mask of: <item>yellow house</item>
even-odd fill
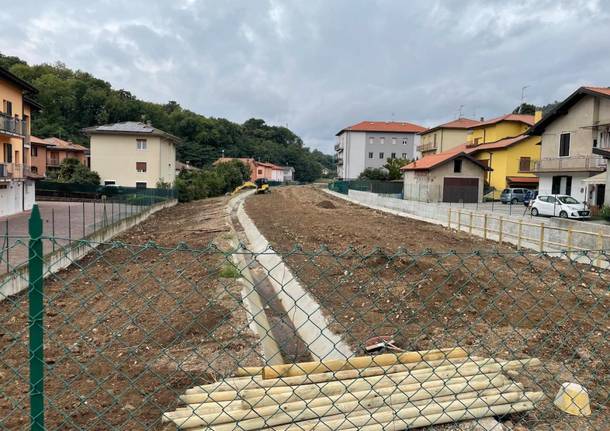
[[[457,147],[465,143],[472,127],[479,124],[479,121],[466,118],[458,118],[458,119],[439,125],[418,133],[420,136],[420,143],[416,150],[421,153],[423,157],[433,154],[437,154]]]
[[[537,112],[537,115],[510,114],[479,123],[473,127],[467,138],[466,152],[493,169],[486,174],[486,185],[492,188],[494,198],[498,198],[503,189],[511,187],[536,188],[538,184],[538,177],[532,172],[534,164],[540,157],[540,138],[525,134],[541,115]]]
[[[37,110],[41,107],[27,95],[34,94],[38,91],[29,84],[5,69],[0,68],[0,101],[2,102],[0,116],[0,216],[4,216],[30,209],[34,201],[34,185],[30,168],[30,132],[32,111]]]

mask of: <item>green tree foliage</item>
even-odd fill
[[[383,168],[366,168],[359,176],[358,178],[361,179],[376,180],[385,181],[389,180],[389,174],[387,169]]]
[[[389,158],[384,166],[384,167],[388,172],[388,180],[397,180],[402,177],[402,173],[399,169],[411,162],[411,160],[401,158],[397,158],[393,159]]]
[[[301,139],[286,127],[267,125],[263,119],[251,119],[240,125],[225,119],[206,117],[183,108],[174,100],[162,105],[138,100],[130,91],[113,89],[110,84],[85,72],[71,70],[61,63],[52,64],[29,65],[18,58],[0,55],[0,66],[33,84],[40,91],[36,98],[44,107],[43,111],[33,116],[33,133],[42,137],[55,136],[78,143],[87,145],[87,138],[79,131],[83,128],[107,123],[149,120],[157,127],[180,137],[183,142],[177,149],[177,159],[201,168],[209,166],[224,153],[228,157],[253,157],[261,161],[295,167],[295,180],[307,182],[319,178],[323,167],[335,171],[333,157],[305,147]]]
[[[515,114],[534,115],[536,111],[542,109],[535,105],[526,103],[522,103],[522,104],[515,108],[512,113]]]
[[[88,185],[100,185],[100,177],[98,173],[90,170],[82,164],[81,164],[79,160],[74,158],[66,158],[61,163],[57,174],[56,181],[63,183],[70,183]]]
[[[185,202],[210,197],[219,196],[232,191],[237,187],[250,178],[250,171],[248,167],[237,159],[230,162],[218,164],[210,168],[197,171],[182,171],[178,176],[176,180],[176,187],[178,194],[178,201]]]

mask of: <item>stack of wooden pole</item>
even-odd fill
[[[215,430],[223,431],[236,430],[398,430],[521,412],[533,409],[536,402],[542,399],[542,393],[525,391],[523,385],[507,378],[506,371],[539,366],[541,361],[534,359],[505,361],[489,358],[471,357],[461,348],[435,350],[350,358],[346,360],[334,360],[238,369],[236,376],[213,383],[188,389],[180,398],[186,405],[163,415],[163,421],[172,422],[180,429]]]

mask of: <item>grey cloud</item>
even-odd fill
[[[564,97],[579,84],[610,85],[610,65],[604,55],[610,49],[609,0],[528,0],[509,2],[497,0],[442,1],[344,0],[258,0],[101,1],[84,3],[74,0],[27,0],[3,6],[0,21],[7,30],[0,41],[0,51],[34,62],[63,61],[69,66],[86,70],[146,99],[162,102],[172,99],[203,115],[222,116],[240,122],[254,115],[279,124],[288,124],[310,144],[330,153],[336,130],[363,119],[398,119],[430,125],[454,118],[460,105],[464,105],[463,114],[489,117],[505,113],[519,103],[521,87],[528,84],[527,99],[540,105]]]

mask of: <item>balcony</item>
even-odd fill
[[[422,144],[418,146],[417,145],[417,150],[421,152],[435,151],[437,148],[437,144],[433,143],[430,143],[426,144]]]
[[[534,163],[533,172],[539,173],[548,172],[602,172],[606,170],[607,163],[603,157],[596,155],[584,155],[580,156],[560,157],[548,158],[544,158]]]
[[[26,165],[21,164],[5,163],[0,163],[0,180],[15,179],[20,179],[27,178],[31,173],[30,167]]]
[[[0,134],[3,134],[16,137],[24,137],[27,133],[27,125],[26,121],[0,113]]]
[[[339,143],[335,145],[334,148],[336,152],[342,152],[344,150],[343,146]]]

